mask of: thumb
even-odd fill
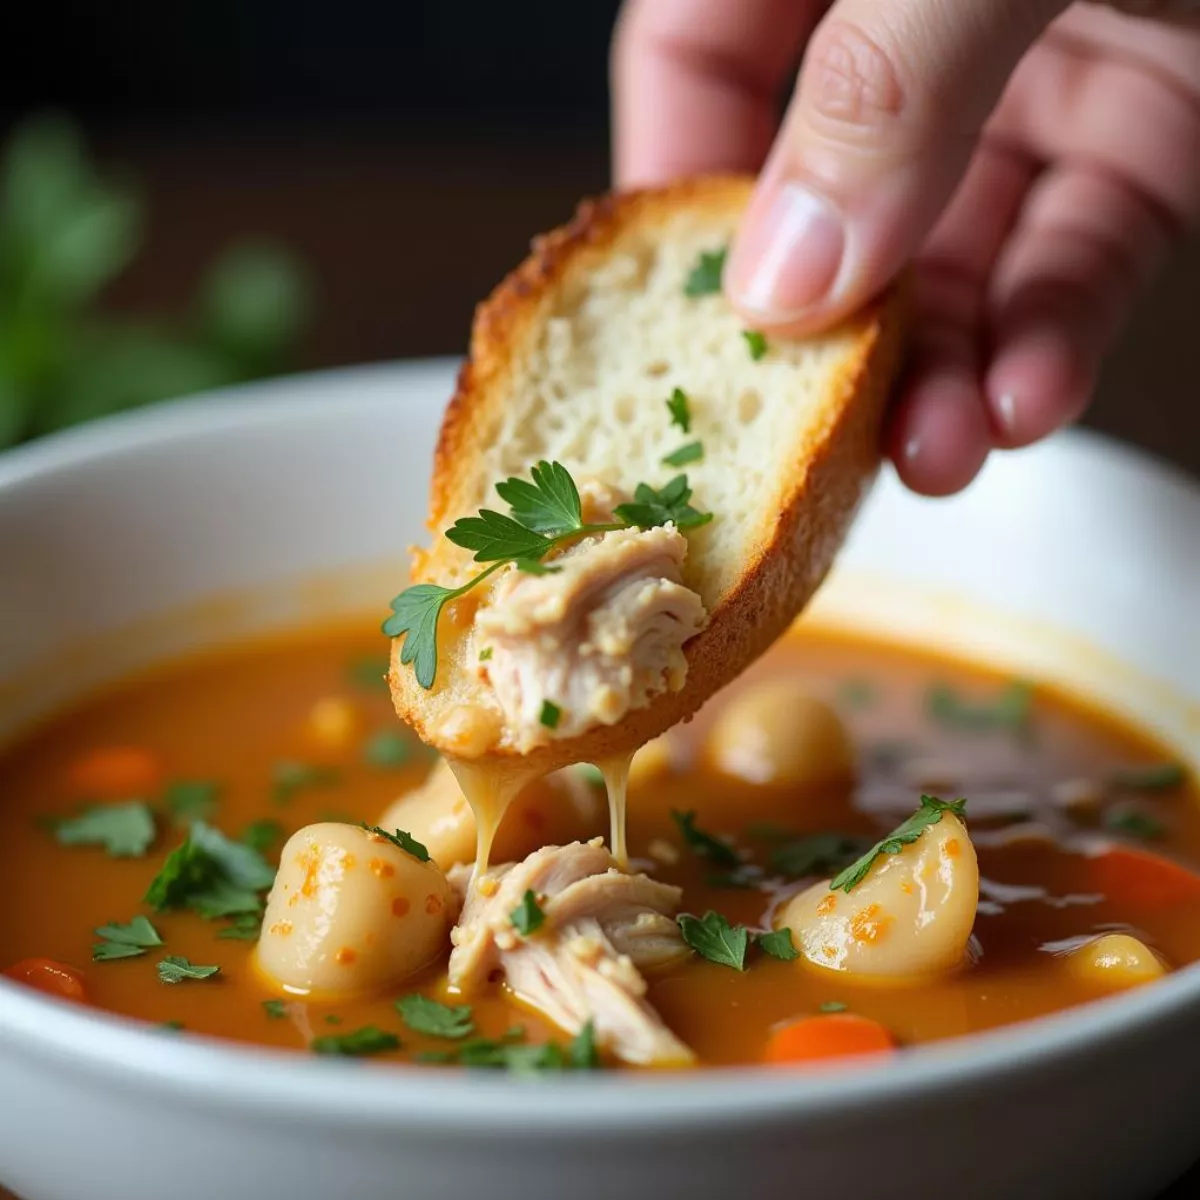
[[[920,247],[962,177],[983,127],[1019,59],[1069,0],[838,0],[817,30],[806,52],[795,94],[732,249],[725,282],[732,302],[755,327],[801,333],[826,327],[858,308],[887,284]]]

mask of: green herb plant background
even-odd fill
[[[248,241],[230,246],[206,270],[186,314],[178,319],[103,315],[95,306],[101,290],[127,267],[141,249],[145,208],[135,188],[124,181],[102,177],[87,158],[76,129],[62,117],[40,115],[16,127],[0,161],[0,449],[97,417],[175,396],[271,374],[283,369],[312,313],[312,291],[307,274],[293,255],[265,241]]]

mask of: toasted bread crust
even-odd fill
[[[849,322],[855,348],[823,397],[820,428],[812,442],[799,448],[794,471],[779,480],[773,504],[764,506],[754,551],[744,564],[739,580],[710,612],[708,627],[685,645],[689,674],[681,692],[661,694],[648,708],[633,710],[615,726],[598,726],[577,738],[554,741],[523,757],[531,771],[550,771],[573,762],[595,762],[630,752],[695,713],[709,697],[734,678],[783,634],[824,578],[879,465],[882,420],[890,388],[901,363],[905,308],[900,290],[891,291]],[[683,205],[741,211],[750,195],[751,179],[726,175],[688,180],[659,189],[611,195],[582,204],[572,222],[536,240],[531,254],[476,310],[469,355],[446,413],[436,451],[428,523],[435,536],[476,505],[482,489],[473,469],[498,433],[513,364],[545,304],[567,272],[602,257],[616,235],[634,221],[652,220]],[[399,661],[399,641],[393,647],[389,679],[397,712],[433,745],[436,703]],[[437,554],[419,558],[413,581],[435,578]],[[515,752],[498,748],[483,759],[513,760]]]
[[[500,412],[482,398],[503,395],[502,382],[511,370],[514,352],[522,343],[549,294],[582,258],[600,259],[622,229],[640,220],[651,220],[683,205],[741,210],[748,201],[753,181],[742,175],[713,175],[684,180],[665,188],[613,193],[582,201],[570,222],[534,239],[530,255],[508,275],[475,310],[468,359],[460,370],[456,390],[446,410],[436,450],[429,509],[429,529],[436,536],[473,504],[474,484],[463,470],[496,435]]]

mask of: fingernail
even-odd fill
[[[784,181],[755,197],[735,245],[729,272],[730,295],[739,306],[776,323],[798,318],[826,298],[839,272],[845,249],[845,233],[842,218],[828,201],[799,183]]]
[[[996,395],[992,403],[992,410],[1001,433],[1005,436],[1010,436],[1015,432],[1017,425],[1017,404],[1015,392],[1006,390]]]

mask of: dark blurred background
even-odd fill
[[[532,234],[567,217],[578,197],[605,187],[608,173],[606,48],[618,0],[529,0],[511,5],[479,0],[405,0],[389,5],[358,0],[173,0],[167,4],[111,2],[26,5],[0,19],[9,51],[0,82],[0,121],[5,131],[30,114],[54,109],[75,119],[102,174],[133,179],[144,211],[137,255],[95,291],[100,316],[186,320],[223,249],[243,236],[266,236],[303,268],[303,295],[293,329],[275,331],[282,343],[250,362],[175,362],[181,386],[286,369],[463,351],[473,304],[520,258]],[[1178,258],[1111,364],[1091,422],[1200,472],[1200,374],[1200,251],[1194,246]],[[167,360],[160,387],[175,379]],[[226,299],[236,315],[241,296]]]
[[[9,53],[0,81],[0,118],[5,132],[19,119],[51,108],[75,118],[103,172],[134,179],[145,211],[137,256],[97,292],[98,312],[119,317],[186,313],[220,251],[240,237],[267,235],[306,269],[308,321],[277,358],[229,369],[205,363],[179,372],[180,384],[292,368],[463,351],[472,306],[522,254],[532,234],[566,217],[579,196],[605,187],[608,170],[606,55],[617,0],[529,0],[516,4],[406,0],[389,5],[358,0],[174,0],[166,5],[114,0],[107,4],[26,5],[0,19]],[[1200,471],[1200,341],[1194,327],[1200,308],[1200,251],[1181,254],[1111,364],[1090,422]]]

